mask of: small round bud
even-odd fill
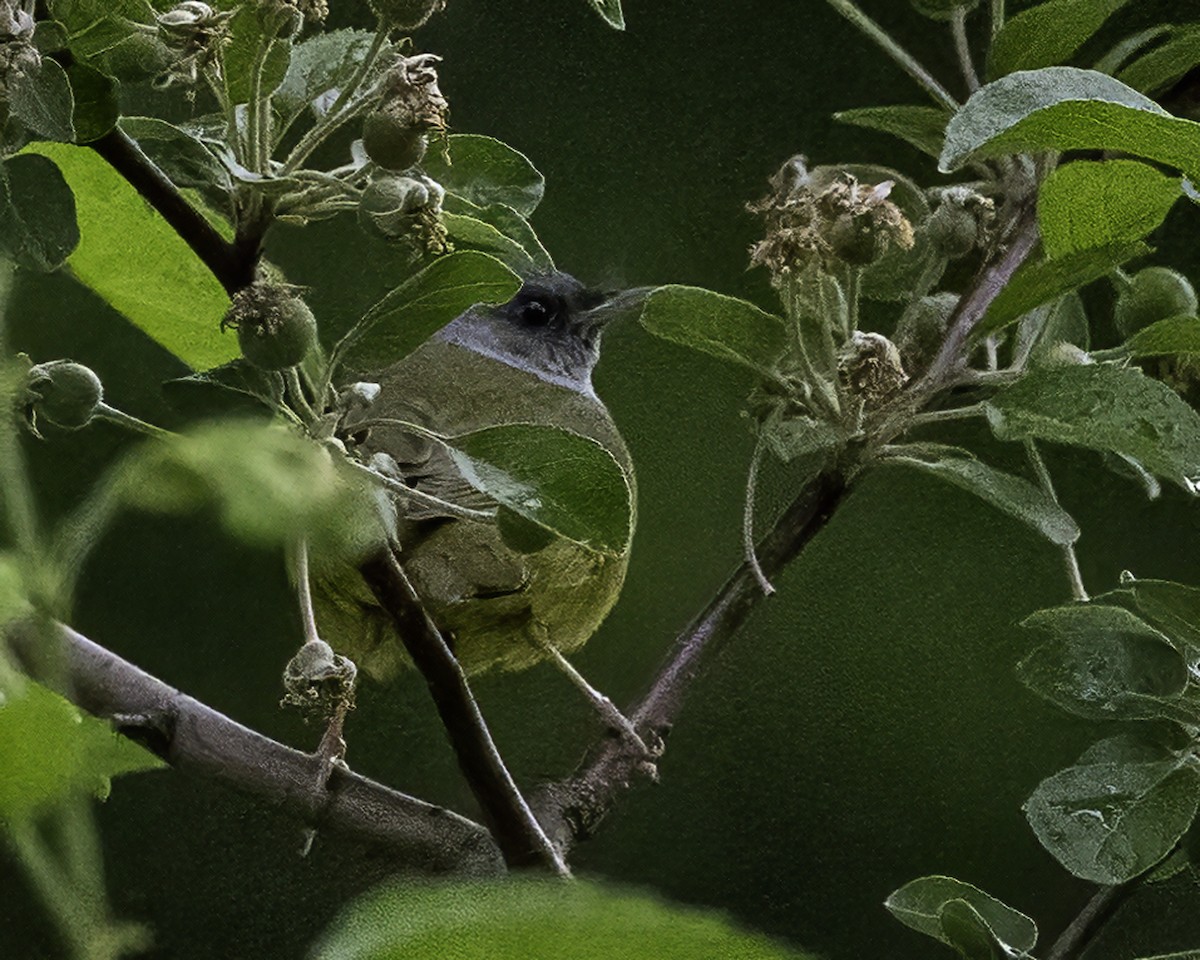
[[[1120,292],[1114,308],[1114,321],[1121,335],[1126,338],[1157,321],[1177,316],[1195,316],[1198,308],[1197,294],[1189,279],[1171,268],[1155,266],[1143,269],[1133,276],[1127,288]]]
[[[446,0],[368,0],[370,6],[380,20],[403,30],[414,30],[424,25],[433,14],[445,8]]]
[[[955,293],[940,293],[921,298],[907,308],[897,324],[894,334],[894,340],[899,350],[906,368],[911,371],[922,371],[926,369],[940,348],[948,328],[950,318],[960,299]]]
[[[959,259],[970,254],[987,240],[995,219],[995,205],[991,199],[981,195],[967,187],[956,186],[940,191],[940,202],[926,224],[926,235],[940,254],[948,259]]]
[[[384,109],[367,114],[363,124],[363,146],[368,156],[383,169],[395,171],[406,171],[422,161],[427,151],[427,138],[421,130],[411,125],[392,111]]]
[[[90,368],[69,360],[56,360],[31,367],[28,376],[28,404],[31,414],[31,423],[35,423],[35,418],[42,418],[60,427],[71,430],[83,427],[93,419],[103,401],[103,387],[101,381]]]
[[[291,286],[267,281],[257,281],[233,295],[232,303],[222,323],[222,328],[235,328],[243,356],[251,363],[263,370],[282,370],[300,363],[316,341],[317,329],[315,317],[303,300],[296,296]]]
[[[367,230],[387,239],[395,239],[408,234],[413,229],[413,216],[430,204],[431,196],[428,187],[420,181],[406,177],[389,177],[376,180],[370,184],[361,197],[358,212],[359,223]]]
[[[1094,360],[1087,351],[1072,343],[1064,341],[1057,341],[1045,349],[1036,351],[1030,358],[1031,365],[1036,367],[1053,368],[1093,364]]]

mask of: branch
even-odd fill
[[[742,627],[751,612],[765,596],[749,560],[738,567],[710,603],[679,636],[648,694],[627,713],[642,738],[650,744],[662,744],[685,705],[686,697],[704,663]],[[539,818],[559,848],[567,851],[574,841],[587,839],[621,796],[632,787],[647,760],[624,740],[607,738],[591,750],[575,773],[568,780],[545,787],[535,802]],[[762,572],[769,580],[779,574],[828,522],[848,491],[842,471],[834,470],[819,475],[802,492],[760,542],[756,552]]]
[[[540,826],[504,764],[458,662],[437,627],[426,612],[391,547],[361,566],[361,573],[383,608],[387,611],[414,664],[425,679],[464,776],[477,799],[507,864],[514,868],[542,868],[564,877],[570,873],[565,863]]]
[[[1140,885],[1141,877],[1122,884],[1101,887],[1093,896],[1055,942],[1047,956],[1047,960],[1073,960],[1083,954],[1103,928]]]
[[[326,833],[381,848],[400,863],[413,864],[432,873],[462,872],[493,875],[505,871],[499,852],[485,828],[444,808],[436,807],[341,768],[334,768],[325,790],[319,786],[322,758],[295,750],[243,726],[215,710],[173,688],[66,626],[56,628],[73,701],[84,710],[114,723],[118,731],[136,741],[185,774],[225,786]],[[7,636],[27,659],[35,657],[47,634],[27,624],[15,626]]]
[[[263,236],[263,223],[256,221],[249,230],[241,229],[235,243],[228,243],[206,218],[186,200],[171,181],[141,149],[137,142],[117,127],[89,145],[129,182],[152,207],[157,210],[208,268],[230,295],[253,281]]]

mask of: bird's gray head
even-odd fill
[[[591,290],[566,273],[557,272],[529,278],[511,301],[498,306],[476,305],[441,330],[439,338],[523,370],[546,381],[581,392],[592,394],[591,376],[599,357],[600,334],[609,321],[646,294],[639,289],[612,295]]]

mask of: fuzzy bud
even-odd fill
[[[103,387],[101,381],[90,368],[69,360],[56,360],[31,367],[28,374],[26,411],[29,425],[36,431],[37,419],[43,419],[64,429],[75,430],[87,425],[97,413],[103,401]]]
[[[993,201],[965,187],[957,186],[941,191],[941,201],[930,218],[926,227],[927,236],[941,254],[949,259],[958,259],[967,256],[985,242],[990,234],[995,218],[995,207]]]
[[[911,372],[924,371],[940,349],[949,325],[949,320],[960,299],[955,293],[940,293],[921,298],[907,307],[897,324],[894,334],[894,341],[901,354],[905,368]]]
[[[885,400],[897,392],[909,379],[903,367],[900,353],[892,341],[880,334],[855,331],[845,345],[839,358],[839,376],[848,391],[863,400],[865,405],[870,406]]]
[[[283,370],[300,363],[317,340],[317,325],[312,312],[291,286],[261,279],[234,294],[230,307],[221,325],[221,329],[232,328],[236,330],[243,356],[254,365],[265,370]]]
[[[381,82],[381,100],[379,108],[364,119],[363,145],[369,157],[384,169],[402,171],[411,168],[423,158],[426,147],[425,135],[430,132],[445,134],[449,105],[439,87],[436,65],[442,58],[431,54],[423,54],[412,57],[399,57],[386,72]]]

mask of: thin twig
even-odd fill
[[[951,26],[956,52],[968,91],[972,93],[979,89],[980,83],[971,52],[965,24],[967,7],[955,7],[952,14]]]
[[[1053,944],[1045,960],[1075,960],[1082,955],[1107,923],[1140,885],[1140,877],[1124,884],[1101,887]]]
[[[318,827],[324,836],[338,836],[383,849],[399,861],[434,873],[459,872],[494,875],[505,870],[500,855],[486,828],[452,812],[391,789],[342,768],[335,768],[324,791],[316,787],[321,758],[286,746],[241,725],[221,713],[167,685],[66,626],[58,625],[54,633],[61,644],[72,700],[85,711],[114,722],[118,731],[138,742],[183,773],[230,788],[284,814]],[[35,625],[10,626],[6,635],[21,655],[35,656],[47,637]]]
[[[1005,0],[991,0],[991,36],[993,41],[1004,25],[1006,16],[1005,9],[1006,5]]]
[[[362,575],[389,616],[411,659],[425,679],[464,776],[481,807],[507,865],[514,868],[539,868],[564,877],[570,873],[558,850],[547,837],[506,768],[460,666],[440,632],[426,612],[392,547],[361,565]]]

